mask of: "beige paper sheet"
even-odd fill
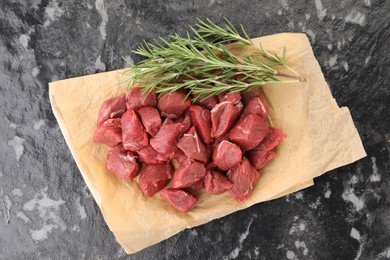
[[[92,142],[92,135],[95,129],[98,110],[103,101],[122,92],[126,88],[117,85],[122,77],[118,71],[110,72],[53,82],[49,86],[51,104],[63,134],[72,154],[108,225],[118,241],[128,253],[134,253],[169,237],[184,229],[200,225],[260,202],[271,200],[313,185],[313,178],[333,169],[353,162],[366,156],[365,152],[347,107],[339,108],[332,96],[319,66],[313,54],[309,41],[304,34],[283,33],[254,39],[255,44],[261,43],[266,50],[280,54],[285,46],[287,50],[287,61],[292,68],[306,78],[306,82],[266,86],[263,91],[270,102],[270,114],[275,126],[282,129],[288,136],[277,148],[277,157],[264,169],[251,197],[245,203],[237,204],[228,193],[216,196],[210,196],[200,191],[198,204],[188,214],[182,214],[160,199],[157,193],[153,198],[145,198],[138,189],[136,183],[119,179],[104,168],[108,147]]]

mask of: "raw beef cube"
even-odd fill
[[[233,103],[235,105],[239,103],[241,99],[241,95],[240,92],[230,92],[226,93],[221,99],[220,102],[229,101]]]
[[[137,111],[141,119],[142,123],[145,128],[146,132],[148,132],[152,137],[156,135],[162,124],[161,118],[159,113],[157,109],[152,107],[144,107],[142,108],[141,108]]]
[[[216,106],[218,102],[218,100],[216,96],[210,96],[212,97],[205,98],[201,97],[196,100],[195,103],[196,104],[204,107],[210,110],[214,108],[215,104]],[[197,96],[195,95],[192,97],[194,98]]]
[[[247,105],[250,100],[256,97],[259,97],[260,95],[260,89],[256,88],[258,89],[256,89],[249,91],[243,91],[242,94],[242,101],[244,105]]]
[[[93,137],[93,141],[102,143],[110,147],[114,147],[118,145],[118,144],[122,142],[122,138],[121,119],[119,118],[115,118],[113,119],[108,119],[101,125],[95,130]]]
[[[280,129],[272,127],[268,127],[269,131],[260,144],[255,148],[253,149],[260,150],[260,149],[263,150],[266,148],[268,150],[270,150],[274,148],[278,145],[281,140],[287,137],[287,135],[283,133]]]
[[[210,137],[211,129],[211,115],[209,110],[200,106],[196,105],[191,105],[189,109],[192,123],[195,125],[196,129],[203,141],[208,145],[211,141],[211,135]]]
[[[143,162],[149,164],[153,164],[168,161],[169,159],[170,158],[166,155],[159,153],[155,150],[153,148],[150,144],[149,145],[145,147],[138,151],[138,158],[140,162]]]
[[[202,189],[205,187],[204,184],[204,178],[201,179],[197,182],[187,187],[187,189],[193,190],[194,191]]]
[[[165,94],[163,95],[159,98],[157,106],[162,116],[170,118],[179,118],[187,108],[191,105],[191,101],[189,99],[185,99],[186,97],[186,93],[182,91],[173,91],[175,92]]]
[[[182,136],[190,129],[191,125],[191,121],[190,117],[188,113],[185,114],[185,115],[173,121],[175,123],[181,123],[182,125],[179,136],[181,137]]]
[[[184,165],[180,165],[176,170],[174,174],[171,187],[176,189],[181,188],[185,188],[197,182],[204,177],[206,173],[206,169],[202,163],[196,162],[194,161]]]
[[[125,96],[123,93],[121,96],[104,101],[101,106],[99,111],[97,123],[97,127],[104,123],[107,119],[112,118],[120,117],[126,110],[126,105]]]
[[[147,146],[148,144],[148,136],[145,130],[142,125],[141,121],[137,115],[134,110],[127,110],[123,115],[121,119],[122,125],[122,133],[123,147],[127,150],[134,151],[138,151]]]
[[[224,170],[228,170],[233,167],[237,165],[241,161],[242,157],[242,152],[240,148],[240,147],[235,144],[228,141],[222,141],[222,142],[216,145],[213,151],[213,156],[212,154],[213,162],[219,169]]]
[[[180,165],[185,164],[187,164],[191,159],[186,156],[184,152],[180,149],[178,149],[175,155],[176,155],[176,159],[177,161]]]
[[[236,105],[229,101],[225,101],[218,104],[211,110],[211,120],[212,124],[211,133],[211,138],[219,137],[227,133],[234,124],[236,120],[239,116],[242,109],[242,104],[240,103]]]
[[[197,198],[189,193],[182,190],[173,189],[169,188],[170,189],[165,189],[160,192],[160,197],[168,202],[178,210],[184,213],[187,213],[190,209],[194,207],[194,205],[198,202]]]
[[[260,177],[260,173],[251,165],[249,161],[245,158],[242,162],[233,168],[229,170],[227,174],[228,178],[233,184],[230,190],[231,195],[236,201],[241,202],[247,199],[250,195],[252,191],[255,184]]]
[[[257,153],[259,152],[255,151],[252,151],[252,149],[249,153],[249,159],[254,167],[258,170],[263,168],[269,162],[273,159],[275,158],[276,154],[273,150],[267,151],[265,153],[261,152],[258,155]]]
[[[139,187],[145,196],[151,196],[157,192],[163,189],[169,182],[172,177],[174,170],[173,166],[168,162],[167,163],[155,164],[146,164],[143,168],[140,175],[139,180]]]
[[[107,169],[119,177],[132,180],[138,175],[140,171],[140,167],[136,160],[136,158],[132,152],[124,150],[122,146],[118,146],[118,147],[110,151],[107,156],[106,167]]]
[[[247,105],[244,108],[241,117],[244,117],[250,114],[256,114],[265,119],[267,118],[269,113],[269,109],[265,101],[259,96],[257,97],[255,97],[249,101]]]
[[[156,107],[157,103],[157,94],[154,92],[142,94],[142,89],[139,87],[132,87],[126,94],[126,105],[128,110],[137,110],[142,107],[146,107],[148,106],[152,107]]]
[[[257,146],[264,138],[268,132],[268,128],[265,123],[263,118],[255,114],[251,114],[247,116],[240,119],[233,128],[229,131],[229,139],[233,142],[239,145],[243,151],[249,150]]]
[[[271,150],[277,146],[278,144],[282,139],[288,137],[278,129],[277,128],[269,127],[269,131],[260,144],[256,147],[248,152],[249,156],[249,159],[254,167],[257,169],[260,169],[264,167],[266,163],[273,159],[275,157],[275,153]]]
[[[150,142],[151,146],[158,152],[164,154],[171,154],[175,151],[174,147],[175,148],[182,124],[180,123],[173,123],[175,124],[170,124],[162,125],[156,136],[151,139]]]
[[[216,171],[207,171],[206,175],[204,179],[204,185],[207,192],[212,195],[217,195],[222,193],[228,190],[232,187],[232,182],[228,180],[228,178],[222,174]]]
[[[180,140],[177,145],[178,148],[184,152],[187,157],[206,163],[208,161],[207,158],[207,151],[205,146],[198,136],[197,131],[196,133],[195,127],[192,127]]]

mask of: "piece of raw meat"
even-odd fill
[[[140,162],[143,162],[148,164],[152,164],[164,162],[169,160],[170,158],[166,155],[159,153],[155,150],[153,148],[150,144],[149,145],[143,148],[137,152],[138,154],[138,158]]]
[[[112,119],[108,119],[101,125],[95,130],[93,137],[93,141],[102,143],[110,147],[114,147],[118,145],[118,144],[122,142],[122,138],[121,119],[119,118],[114,118]]]
[[[204,177],[206,173],[206,169],[204,165],[204,164],[194,161],[192,162],[188,162],[187,164],[181,165],[176,170],[174,174],[171,187],[176,189],[181,188],[185,188],[197,182]]]
[[[112,118],[120,117],[126,110],[126,105],[125,94],[123,94],[118,97],[110,99],[107,100],[103,102],[100,108],[98,116],[97,125],[98,127],[106,121],[107,119]]]
[[[180,149],[177,149],[177,150],[175,154],[175,158],[177,161],[179,165],[187,164],[191,159],[186,156],[184,152]]]
[[[155,164],[148,164],[144,165],[139,178],[139,187],[145,196],[152,196],[157,192],[163,189],[169,182],[172,177],[174,170],[173,166],[168,162],[167,163]]]
[[[160,192],[160,197],[168,202],[178,210],[184,213],[187,213],[197,202],[198,201],[196,197],[189,193],[183,190],[181,190],[169,188],[170,189],[165,189]]]
[[[217,171],[207,171],[207,172],[204,178],[204,186],[207,192],[212,195],[217,195],[222,193],[228,190],[232,187],[232,182],[228,180],[228,178],[222,174]]]
[[[151,146],[158,152],[164,154],[172,154],[175,150],[176,145],[178,137],[179,136],[182,125],[181,123],[172,123],[174,124],[170,124],[162,125],[156,136],[151,139],[150,142]]]
[[[220,100],[220,102],[229,101],[233,103],[235,105],[239,103],[241,99],[241,95],[240,92],[229,92],[225,94]]]
[[[282,131],[276,128],[270,127],[269,126],[269,131],[262,141],[259,145],[248,152],[248,156],[250,161],[252,164],[256,169],[260,169],[264,167],[267,163],[275,157],[275,152],[272,151],[279,143],[281,140],[287,137]]]
[[[197,182],[187,187],[187,189],[189,189],[193,191],[199,190],[204,188],[205,187],[204,184],[204,178],[201,179]]]
[[[258,170],[263,168],[269,162],[275,158],[276,154],[273,150],[269,150],[271,151],[267,151],[264,153],[256,154],[256,152],[249,153],[249,155],[248,157],[254,167]],[[253,160],[253,164],[252,162]]]
[[[201,97],[202,98],[198,98],[195,102],[195,104],[199,105],[206,108],[210,110],[214,108],[214,107],[218,102],[218,100],[216,96],[212,96],[205,99]],[[197,95],[192,96],[195,98],[196,96]]]
[[[183,151],[186,156],[192,159],[194,159],[204,163],[206,163],[208,160],[206,147],[200,139],[195,129],[195,127],[192,127],[180,140],[177,145],[178,148]]]
[[[147,133],[143,127],[141,121],[138,116],[134,110],[128,110],[123,114],[121,119],[122,127],[122,135],[123,147],[127,150],[134,151],[138,151],[147,146],[149,142]]]
[[[184,115],[179,118],[175,120],[172,121],[175,123],[181,123],[182,125],[180,131],[179,137],[183,136],[190,128],[191,126],[191,120],[189,114],[189,113],[186,112],[185,115]]]
[[[191,105],[189,109],[190,113],[190,117],[193,124],[195,125],[196,129],[200,136],[203,141],[207,144],[211,143],[211,115],[209,110],[200,106],[196,105]]]
[[[233,185],[230,189],[230,193],[233,198],[238,202],[242,202],[247,199],[250,195],[253,189],[255,184],[259,178],[260,174],[250,163],[245,157],[242,162],[228,171],[227,175],[228,179],[232,182]]]
[[[241,117],[244,117],[250,114],[256,114],[265,119],[268,117],[269,111],[268,105],[266,103],[262,98],[261,96],[257,96],[259,97],[255,97],[249,101],[247,105],[245,106],[241,115]]]
[[[262,142],[255,148],[254,149],[258,150],[266,148],[268,150],[270,150],[274,148],[278,145],[281,140],[287,137],[287,135],[283,133],[280,129],[273,127],[268,127],[268,133],[264,138]]]
[[[132,180],[138,175],[140,171],[140,167],[133,153],[125,150],[121,145],[108,152],[106,166],[107,169],[119,177]]]
[[[242,157],[242,152],[239,146],[231,142],[225,140],[217,144],[214,148],[212,157],[213,161],[213,162],[219,169],[224,170],[228,170],[233,167],[235,166],[241,161]]]
[[[268,128],[265,123],[263,118],[255,114],[251,114],[238,120],[235,126],[230,130],[229,135],[229,139],[233,142],[239,145],[243,151],[249,150],[257,146],[264,138],[268,132]]]
[[[240,103],[236,105],[229,101],[225,101],[218,104],[211,110],[211,120],[212,124],[211,133],[211,138],[219,137],[227,133],[234,124],[236,120],[239,116],[242,109],[242,104]]]
[[[142,89],[139,87],[132,87],[126,94],[126,105],[128,110],[133,110],[137,111],[139,108],[148,106],[151,107],[156,107],[157,103],[157,95],[154,91],[148,94],[143,95],[142,93]]]
[[[156,135],[162,124],[162,121],[159,113],[157,109],[152,107],[142,107],[144,108],[140,108],[137,112],[141,119],[142,123],[145,128],[146,132],[148,132],[152,137]]]
[[[244,91],[242,93],[242,97],[241,101],[242,101],[244,105],[247,105],[249,101],[255,97],[259,97],[260,95],[260,89],[256,88],[256,89],[249,91],[250,92]]]
[[[157,106],[162,116],[170,118],[179,118],[187,108],[191,105],[191,101],[189,99],[185,99],[186,97],[186,93],[182,91],[173,91],[175,92],[163,94],[160,98],[159,98]]]

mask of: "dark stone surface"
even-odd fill
[[[334,0],[292,1],[224,1],[220,0],[168,1],[48,0],[25,1],[21,0],[1,0],[0,5],[0,252],[0,259],[19,259],[23,258],[42,259],[110,259],[114,258],[149,259],[390,259],[390,253],[390,63],[390,1],[380,0],[338,1]],[[312,42],[315,54],[331,87],[332,92],[339,105],[349,107],[367,152],[368,156],[356,163],[343,167],[317,178],[313,187],[277,200],[256,205],[199,227],[184,231],[169,239],[131,256],[126,256],[107,227],[70,154],[51,110],[48,98],[48,82],[61,79],[125,67],[122,56],[129,56],[138,61],[131,53],[142,40],[174,33],[183,33],[196,17],[209,18],[220,23],[224,15],[236,24],[242,23],[251,37],[287,31],[307,33]]]

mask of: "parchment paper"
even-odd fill
[[[242,204],[236,203],[230,196],[228,192],[217,196],[210,196],[203,192],[199,194],[199,203],[187,214],[180,213],[167,203],[159,198],[158,194],[151,198],[145,198],[138,188],[136,183],[119,179],[105,169],[106,156],[108,148],[92,141],[92,136],[95,129],[99,107],[103,101],[124,91],[126,87],[117,85],[123,76],[117,71],[108,72],[49,83],[50,98],[53,110],[62,132],[74,158],[108,225],[118,241],[128,253],[134,253],[169,237],[184,229],[200,225],[260,202],[277,198],[313,185],[313,178],[333,169],[353,162],[366,156],[365,152],[347,107],[339,108],[332,96],[306,36],[302,34],[283,33],[254,39],[255,44],[261,43],[265,50],[282,54],[284,45],[287,49],[287,61],[292,68],[305,78],[307,82],[273,85],[264,87],[264,92],[270,103],[270,114],[274,125],[287,134],[288,138],[284,139],[277,148],[277,157],[261,171],[262,174],[250,198]]]

